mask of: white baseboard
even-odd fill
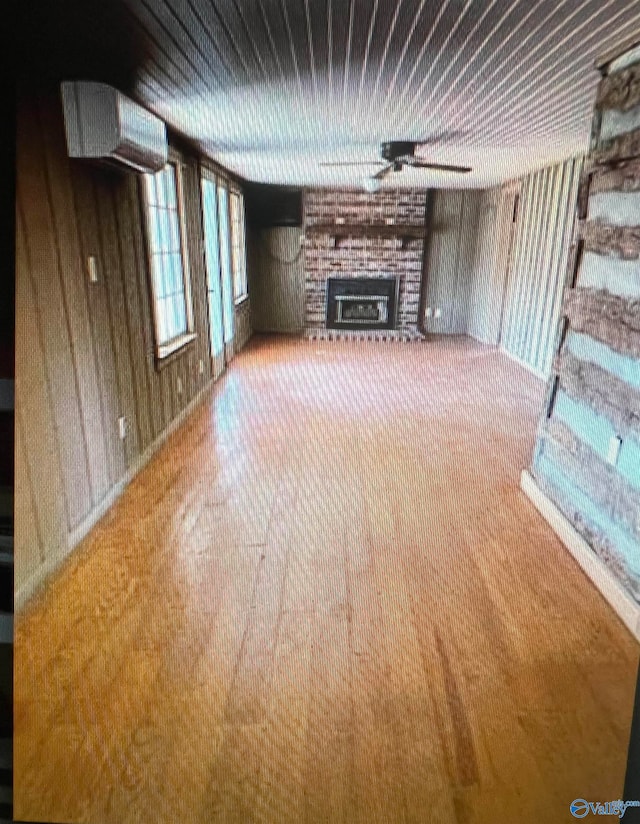
[[[523,471],[521,475],[521,488],[572,555],[584,572],[588,576],[633,635],[640,643],[640,606],[627,591],[604,563],[595,553],[586,541],[542,490],[528,471]]]
[[[524,368],[540,380],[545,381],[550,377],[540,370],[532,366],[524,360],[511,352],[502,345],[499,345],[499,351],[504,354],[519,365]]]
[[[75,547],[86,537],[89,532],[107,512],[124,491],[131,481],[150,460],[171,435],[178,429],[195,408],[214,387],[211,380],[169,424],[163,431],[131,465],[125,474],[108,492],[105,496],[77,526],[69,533],[66,551],[49,556],[28,579],[14,591],[14,613],[18,614],[46,581],[70,555]]]

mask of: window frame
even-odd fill
[[[240,188],[230,183],[228,186],[229,240],[231,254],[232,276],[233,300],[235,308],[239,306],[249,298],[247,264],[246,231],[246,220],[244,194]],[[239,224],[241,228],[242,235],[241,250],[243,266],[243,272],[242,283],[243,291],[238,295],[236,295],[236,256],[234,252],[236,248],[234,223],[233,218],[232,198],[238,198],[239,204]]]
[[[199,188],[205,269],[205,279],[207,294],[207,308],[209,327],[209,350],[212,358],[224,357],[225,345],[224,314],[222,276],[222,253],[220,235],[219,195],[220,177],[209,165],[201,161],[199,165]],[[207,219],[205,189],[207,183],[213,187],[214,226],[209,225],[210,233],[207,232]],[[209,257],[208,243],[215,244],[215,260]],[[213,312],[211,306],[211,295],[214,295],[220,312]]]
[[[196,340],[197,335],[195,331],[192,288],[185,217],[185,202],[183,178],[182,174],[184,162],[181,156],[170,149],[167,162],[160,171],[171,165],[174,171],[176,207],[180,244],[180,252],[185,310],[186,330],[164,342],[160,343],[160,321],[153,272],[153,252],[151,246],[152,229],[151,224],[151,209],[153,205],[148,200],[146,183],[143,175],[140,180],[141,201],[144,220],[144,240],[147,264],[148,283],[152,314],[155,359],[157,368],[160,368],[171,360],[171,356],[179,352]]]
[[[217,206],[218,220],[218,233],[220,256],[220,271],[223,308],[223,331],[225,350],[235,340],[235,316],[236,304],[234,298],[233,265],[230,201],[230,192],[233,184],[228,177],[216,173]],[[227,261],[228,267],[229,292],[227,292]],[[224,310],[229,299],[228,311]],[[222,204],[221,200],[225,201],[224,209]]]

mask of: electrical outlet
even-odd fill
[[[119,436],[122,441],[126,438],[127,430],[127,422],[125,416],[118,417],[118,422]]]
[[[440,318],[442,314],[442,312],[440,308],[436,308],[434,312],[434,317],[436,318]]]
[[[199,373],[200,375],[204,374],[204,362],[201,358],[199,361]]]
[[[98,281],[97,261],[95,256],[92,255],[87,258],[87,270],[90,282],[94,283]]]
[[[432,317],[433,311],[431,307],[427,307],[425,312],[425,316],[429,318]]]
[[[177,380],[177,390],[178,394],[182,394],[183,388],[182,381],[180,377],[178,377]]]
[[[385,217],[385,224],[388,225],[394,225],[395,221],[395,219],[391,217],[387,217],[386,219]]]
[[[622,443],[622,439],[618,436],[612,436],[609,442],[606,459],[609,464],[616,467]]]

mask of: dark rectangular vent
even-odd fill
[[[297,227],[302,225],[302,193],[300,189],[263,184],[247,184],[244,189],[247,223],[257,229],[281,226],[290,226]]]

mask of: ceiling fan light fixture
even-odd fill
[[[363,181],[363,186],[366,192],[373,194],[379,191],[381,186],[380,181],[373,177],[366,177]]]

